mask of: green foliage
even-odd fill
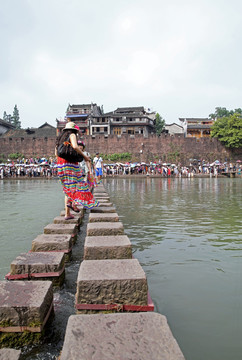
[[[24,157],[23,156],[23,154],[19,153],[11,153],[13,154],[9,154],[8,157],[9,159],[14,160],[20,158]]]
[[[132,154],[128,152],[124,153],[120,153],[108,154],[100,154],[100,156],[104,159],[102,160],[107,160],[116,162],[121,161],[130,161],[132,156]]]
[[[219,118],[217,119],[211,129],[211,136],[213,137],[217,137],[226,147],[231,148],[237,148],[242,147],[242,116],[241,112],[233,112],[233,114]],[[242,109],[236,109],[240,111]]]
[[[21,128],[21,124],[20,120],[19,111],[17,107],[17,105],[15,105],[14,108],[12,119],[12,124],[16,127],[14,128],[19,129]]]
[[[160,135],[163,130],[165,126],[165,120],[161,117],[159,113],[156,113],[156,117],[154,122],[155,124],[155,131],[158,136],[160,136]]]
[[[224,117],[227,117],[232,115],[236,113],[238,114],[242,114],[242,109],[240,108],[238,108],[234,110],[228,110],[224,107],[216,107],[215,109],[215,113],[210,114],[209,117],[215,120],[216,119]]]

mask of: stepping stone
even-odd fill
[[[112,359],[125,360],[129,359],[138,360],[185,360],[180,348],[170,329],[165,316],[157,313],[115,313],[113,314],[99,314],[71,315],[68,320],[63,347],[61,353],[60,360],[74,360],[78,359],[87,360],[94,359],[93,354],[95,354],[95,358],[99,360],[114,360]]]
[[[51,235],[41,234],[36,237],[32,242],[32,246],[31,251],[34,252],[61,252],[65,254],[66,258],[66,260],[69,260],[71,255],[72,249],[72,239],[71,235],[59,234],[55,234]]]
[[[97,206],[99,207],[92,208],[90,212],[93,213],[115,213],[116,211],[115,207],[111,206]]]
[[[74,244],[75,240],[76,242],[78,229],[76,225],[77,224],[48,224],[44,229],[44,234],[69,234],[72,236],[73,242]]]
[[[108,193],[104,192],[100,193],[102,192],[94,192],[94,197],[98,198],[102,197],[100,198],[105,197],[103,198],[108,197],[109,197]]]
[[[95,222],[117,222],[119,221],[119,217],[117,213],[90,213],[89,216],[89,221],[90,223]]]
[[[106,190],[104,186],[103,185],[99,185],[94,188],[94,192],[105,192]]]
[[[99,200],[99,206],[91,209],[91,211],[95,209],[98,209],[99,207],[103,207],[101,208],[106,207],[112,207],[113,204],[112,203],[105,200],[106,201],[101,201],[101,203],[99,198],[98,202]]]
[[[102,206],[104,206],[103,203],[109,203],[110,205],[110,199],[108,198],[99,198],[97,199],[98,201],[101,205]]]
[[[21,351],[22,350],[18,350],[7,348],[2,348],[4,349],[0,349],[0,360],[18,360],[20,359]]]
[[[13,347],[22,346],[28,343],[34,343],[35,341],[39,341],[40,335],[53,309],[53,289],[51,281],[16,281],[12,282],[6,281],[0,281],[0,339],[2,347]],[[17,336],[16,333],[24,333]],[[33,333],[37,333],[35,338]]]
[[[123,235],[124,233],[124,228],[122,222],[101,222],[97,223],[88,223],[87,226],[87,236],[97,236],[116,235]]]
[[[148,289],[146,276],[142,268],[137,259],[117,259],[112,260],[83,260],[78,273],[76,301],[77,305],[82,304],[116,304],[123,305],[123,304],[144,306],[147,305],[147,301]]]
[[[80,217],[78,218],[82,219],[84,215],[84,211],[82,211],[78,213],[74,212],[75,211],[70,210],[70,214],[76,217]],[[64,217],[65,215],[65,210],[62,210],[60,214],[61,217]]]
[[[87,236],[85,240],[84,249],[84,260],[119,259],[132,258],[132,248],[131,243],[129,239],[126,235],[119,235],[115,236]]]
[[[65,216],[58,216],[54,218],[53,223],[56,224],[76,224],[78,228],[79,229],[80,229],[81,221],[82,221],[80,216],[75,216],[73,219],[65,220]]]
[[[11,264],[10,268],[10,272],[5,276],[9,280],[37,280],[41,279],[52,280],[55,285],[62,285],[65,276],[64,253],[56,252],[30,252],[28,253],[23,253],[16,257],[16,258]]]

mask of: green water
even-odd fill
[[[157,311],[167,316],[168,322],[187,360],[237,360],[242,359],[242,215],[242,179],[148,179],[131,180],[123,179],[113,179],[107,181],[107,188],[124,224],[125,230],[133,245],[134,255],[139,260],[147,275],[150,292]]]
[[[242,179],[153,179],[149,178],[127,179],[110,178],[104,181],[104,185],[107,189],[133,246],[134,255],[140,262],[147,275],[149,290],[157,311],[166,316],[169,324],[187,360],[242,360],[242,222],[241,210],[242,206]],[[9,270],[11,261],[20,253],[30,250],[32,241],[38,234],[43,233],[44,226],[53,221],[63,207],[64,196],[59,182],[54,180],[5,181],[0,181],[0,242],[1,246],[0,261],[0,275],[2,279]],[[60,304],[56,312],[56,334],[61,324],[66,324],[63,318],[67,304],[69,313],[72,313],[75,290],[73,286],[79,266],[79,257],[73,269],[73,265],[67,265],[67,284],[62,294],[54,294]],[[62,334],[57,336],[58,342],[58,351],[54,350],[56,340],[41,348],[42,354],[33,356],[29,355],[28,359],[55,359],[55,355],[62,347],[64,329]],[[62,318],[57,314],[61,307]]]

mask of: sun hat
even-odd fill
[[[78,131],[79,129],[79,127],[73,122],[67,122],[65,128],[62,130],[73,130]]]

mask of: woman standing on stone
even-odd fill
[[[62,185],[65,196],[65,219],[68,220],[73,218],[74,216],[70,214],[70,209],[76,212],[80,211],[76,206],[81,205],[85,208],[89,209],[98,206],[98,201],[95,200],[90,190],[88,183],[84,181],[84,175],[80,169],[78,162],[71,162],[57,156],[57,165],[58,175]],[[74,122],[68,122],[57,139],[56,144],[56,156],[57,154],[57,149],[60,144],[68,140],[75,151],[76,150],[83,157],[86,162],[90,162],[89,156],[86,156],[77,143],[77,134],[79,129]]]

